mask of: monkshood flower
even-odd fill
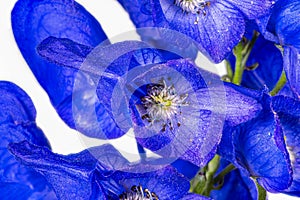
[[[21,163],[34,169],[44,175],[53,188],[58,198],[63,200],[80,199],[91,199],[116,200],[120,199],[124,200],[137,199],[153,200],[162,199],[209,199],[189,192],[190,185],[189,181],[180,174],[173,168],[169,166],[162,167],[157,165],[155,171],[143,173],[145,164],[131,164],[116,150],[110,145],[105,145],[91,148],[75,154],[67,155],[61,155],[52,153],[49,149],[31,144],[24,140],[23,142],[10,144],[9,149]]]
[[[199,69],[193,62],[187,59],[164,60],[165,52],[147,47],[144,43],[132,41],[100,46],[94,49],[86,59],[82,65],[78,66],[78,48],[87,48],[70,40],[51,37],[42,42],[38,49],[39,53],[48,60],[66,67],[78,68],[84,73],[93,74],[95,84],[94,88],[86,88],[87,91],[94,91],[96,100],[89,103],[83,98],[74,100],[74,114],[78,130],[87,135],[102,138],[101,134],[108,135],[122,136],[132,127],[137,141],[143,146],[165,157],[180,157],[196,165],[201,166],[205,165],[213,156],[221,136],[223,120],[233,125],[246,121],[256,116],[261,108],[259,101],[262,93],[245,89],[234,85],[221,82],[218,76]],[[99,135],[95,135],[95,130],[99,130]],[[74,88],[77,85],[75,79]],[[64,58],[68,54],[68,59]],[[96,112],[96,116],[91,115]]]
[[[265,110],[256,118],[250,121],[235,127],[226,127],[224,133],[220,147],[219,152],[223,157],[231,161],[242,171],[257,180],[259,184],[263,186],[268,192],[279,192],[299,196],[299,109],[299,103],[291,98],[282,96],[277,96],[267,100],[271,106],[269,110]]]
[[[53,105],[62,119],[70,126],[74,128],[74,124],[73,119],[69,116],[73,114],[66,112],[72,109],[72,105],[68,100],[74,92],[73,87],[74,77],[77,71],[70,68],[62,68],[52,63],[52,64],[43,59],[37,54],[36,49],[37,45],[43,40],[50,36],[69,38],[79,43],[94,47],[107,38],[100,25],[93,16],[86,11],[81,5],[72,0],[38,0],[21,0],[16,3],[11,15],[12,29],[17,43],[23,56],[40,84],[48,94]],[[83,76],[80,79],[85,86],[89,84],[88,77]]]
[[[270,0],[244,0],[240,1],[232,0],[223,1],[215,0],[210,1],[206,0],[153,0],[149,1],[143,0],[128,1],[124,0],[119,0],[120,3],[129,14],[137,28],[146,27],[160,27],[175,30],[188,36],[195,40],[195,44],[202,53],[215,62],[220,62],[227,57],[233,48],[241,39],[245,30],[245,21],[253,19],[268,13],[271,7],[274,2]],[[163,31],[152,36],[154,41],[161,34],[163,38]],[[151,39],[151,36],[145,36],[148,37]]]
[[[48,141],[42,131],[35,124],[36,112],[32,101],[24,91],[14,84],[6,81],[0,81],[0,158],[0,199],[56,199],[55,195],[51,187],[43,176],[34,170],[25,166],[21,165],[7,149],[8,144],[12,142],[19,142],[23,140],[27,140],[35,144],[46,148],[50,148]]]

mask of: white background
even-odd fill
[[[86,148],[77,132],[68,128],[60,119],[51,105],[47,95],[37,82],[20,53],[14,39],[11,27],[10,18],[10,13],[16,1],[14,0],[1,0],[0,3],[0,80],[7,80],[13,82],[25,90],[32,99],[37,110],[37,124],[43,130],[50,142],[54,152],[65,154],[78,152]],[[128,16],[118,4],[116,0],[81,0],[77,1],[84,6],[101,24],[108,37],[112,37],[127,31],[132,31],[134,27]],[[277,194],[278,195],[271,194],[269,199],[299,199]],[[121,144],[123,140],[115,140],[113,144]],[[126,143],[126,146],[135,145]]]

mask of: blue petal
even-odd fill
[[[300,23],[298,19],[298,17],[300,13],[300,5],[299,1],[295,0],[279,0],[275,5],[274,9],[273,9],[271,18],[271,22],[275,22],[275,30],[277,35],[279,39],[280,44],[289,45],[291,45],[297,48],[300,48],[300,39],[299,35]]]
[[[235,6],[240,10],[242,11],[244,15],[246,15],[248,19],[255,19],[260,16],[267,14],[273,3],[273,1],[271,0],[230,0],[225,0]]]
[[[181,198],[181,200],[210,200],[211,198],[204,196],[203,196],[196,194],[190,193],[186,195]]]
[[[182,56],[186,58],[191,58],[195,59],[197,55],[198,50],[195,45],[193,45],[192,39],[188,38],[187,36],[174,31],[164,29],[160,29],[156,27],[154,20],[156,14],[153,5],[152,1],[137,0],[128,2],[130,1],[119,0],[119,2],[128,13],[131,19],[137,28],[137,32],[141,35],[143,41],[146,41],[154,47],[160,49],[166,49],[174,51],[173,52],[180,51]]]
[[[94,169],[96,168],[97,161],[88,151],[84,151],[78,154],[71,155],[67,156],[63,156],[57,155],[53,153],[47,148],[36,146],[31,144],[26,141],[19,143],[13,143],[8,146],[10,150],[17,158],[22,163],[34,169],[44,175],[44,176],[53,188],[56,194],[59,199],[72,199],[77,198],[86,199],[90,199],[90,196],[94,195],[93,190],[92,182]]]
[[[130,188],[135,185],[140,185],[144,188],[146,188],[150,191],[155,193],[159,198],[163,200],[174,199],[181,199],[188,191],[190,187],[189,181],[181,175],[177,173],[175,169],[171,167],[167,167],[153,172],[134,174],[136,173],[117,172],[113,174],[113,178],[121,185],[123,185],[123,191],[120,193],[124,192]]]
[[[261,34],[256,41],[254,46],[250,54],[246,64],[246,69],[243,74],[242,81],[241,85],[252,89],[261,90],[265,89],[265,85],[271,91],[274,87],[279,79],[283,69],[283,60],[282,55],[278,48],[274,44],[274,43],[264,39]],[[228,59],[233,69],[235,65],[235,58],[232,53]],[[255,65],[256,63],[259,66],[254,69],[251,69],[251,66]],[[252,35],[251,36],[246,38],[251,40]]]
[[[291,98],[280,96],[276,96],[273,98],[272,105],[274,110],[279,116],[280,122],[282,126],[285,137],[287,148],[290,156],[293,173],[293,181],[290,187],[282,192],[291,195],[300,196],[300,192],[299,188],[300,184],[300,175],[299,171],[300,163],[300,128],[299,124],[300,112],[300,102],[295,100]]]
[[[208,6],[205,15],[201,13],[198,15],[183,12],[181,8],[173,4],[172,0],[162,0],[160,1],[155,1],[155,21],[157,26],[172,29],[180,32],[192,38],[196,41],[196,44],[201,52],[215,62],[220,62],[229,54],[232,49],[241,39],[245,29],[244,15],[235,7],[225,2],[211,2],[210,6]]]
[[[0,123],[5,123],[10,122],[18,124],[24,123],[24,124],[35,120],[36,116],[36,111],[33,104],[31,100],[28,96],[24,91],[14,84],[9,82],[4,81],[0,81],[0,106],[1,110],[0,115]]]
[[[32,191],[30,190],[29,186],[23,185],[23,184],[7,182],[0,182],[0,188],[1,194],[0,192],[0,197],[2,200],[6,200],[17,199],[15,200],[22,199],[28,199],[31,195]]]
[[[7,145],[11,142],[18,142],[23,140],[27,140],[38,145],[50,148],[49,144],[44,134],[35,124],[35,109],[31,100],[24,91],[12,83],[0,81],[1,89],[0,88],[1,97],[0,101],[1,105],[0,138],[0,178],[0,182],[15,182],[15,184],[11,186],[7,186],[12,190],[18,188],[22,189],[28,187],[30,188],[27,194],[32,198],[40,198],[53,192],[52,189],[42,175],[18,163],[8,150]]]
[[[173,199],[180,198],[188,192],[189,188],[189,181],[180,174],[173,167],[165,167],[155,171],[149,172],[144,172],[146,165],[130,165],[128,161],[122,157],[120,153],[115,150],[111,145],[105,145],[92,148],[79,153],[65,156],[52,153],[49,149],[33,145],[25,141],[22,142],[10,144],[9,149],[22,163],[42,173],[52,186],[59,199],[72,199],[76,198],[87,199],[117,199],[120,194],[128,190],[135,185],[140,185],[144,188],[156,193],[161,199]],[[136,173],[129,172],[129,168],[135,168]]]
[[[177,160],[171,164],[174,168],[176,168],[177,171],[182,174],[186,177],[190,179],[194,178],[195,174],[196,175],[200,168],[197,166],[189,162],[184,160],[179,159]]]
[[[299,117],[293,117],[287,114],[280,116],[280,121],[283,127],[283,130],[286,137],[287,148],[288,148],[292,165],[293,171],[293,181],[291,185],[287,190],[283,191],[283,193],[300,197],[300,175],[299,171],[300,165],[300,130]]]
[[[79,69],[84,60],[87,56],[92,50],[92,47],[87,46],[76,43],[69,39],[65,39],[57,38],[51,36],[42,41],[37,48],[38,53],[43,57],[55,64],[72,68]]]
[[[300,73],[299,69],[300,63],[300,54],[299,50],[293,47],[285,47],[284,50],[284,58],[283,62],[288,82],[289,85],[291,90],[293,91],[295,98],[297,98],[298,99],[300,95]]]
[[[250,175],[258,178],[258,182],[267,190],[271,192],[277,192],[282,190],[288,188],[291,183],[292,178],[290,162],[283,138],[281,127],[276,116],[273,116],[273,112],[264,112],[258,117],[237,127],[233,137],[234,139],[235,151],[237,163],[236,164],[247,170]]]
[[[94,47],[102,41],[106,39],[106,37],[98,22],[79,4],[71,0],[64,1],[60,0],[44,0],[40,1],[26,0],[19,0],[16,4],[12,12],[12,26],[14,35],[21,52],[40,84],[45,89],[49,96],[53,105],[57,108],[68,96],[72,95],[74,77],[77,70],[67,68],[63,68],[50,63],[38,55],[36,51],[37,46],[45,39],[50,36],[70,39],[81,44]],[[76,77],[86,85],[88,82],[88,77]],[[74,128],[74,122],[69,119],[65,119],[67,124]],[[67,109],[72,109],[72,105],[67,104]],[[57,110],[60,115],[60,110]]]
[[[266,39],[273,41],[282,45],[290,45],[299,48],[300,46],[300,41],[299,32],[300,24],[298,19],[300,7],[299,1],[295,0],[276,0],[275,5],[270,13],[261,18],[257,19],[256,21],[262,33]]]

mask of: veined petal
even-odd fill
[[[80,44],[72,41],[72,40],[65,38],[57,38],[50,36],[44,40],[38,45],[37,50],[40,55],[45,58],[51,62],[61,66],[64,66],[75,69],[80,69],[80,66],[89,53],[91,52],[93,48],[89,46],[83,45]]]
[[[281,127],[276,116],[271,112],[267,113],[263,113],[258,117],[237,127],[234,137],[234,141],[236,158],[237,163],[242,169],[246,169],[251,176],[257,177],[258,182],[268,191],[273,192],[277,192],[285,189],[290,186],[292,179],[292,172],[290,162],[283,138]]]
[[[62,156],[52,153],[48,148],[44,148],[39,146],[32,145],[26,141],[19,143],[13,143],[9,145],[9,149],[16,157],[23,164],[34,169],[44,175],[44,176],[53,188],[56,194],[59,199],[72,199],[76,198],[85,199],[89,199],[93,192],[92,182],[93,176],[93,172],[96,166],[97,161],[88,151],[84,151],[78,154],[67,156]]]
[[[183,12],[179,6],[174,5],[171,0],[161,0],[159,1],[155,1],[155,23],[161,27],[173,29],[187,35],[195,40],[198,47],[201,52],[215,62],[220,62],[229,54],[232,49],[239,41],[241,39],[245,29],[245,24],[244,17],[241,12],[231,5],[226,2],[220,2],[214,1],[204,10],[205,14],[201,13],[199,15]]]
[[[11,15],[13,32],[17,43],[23,56],[39,82],[48,94],[54,107],[59,106],[68,96],[72,95],[74,78],[77,70],[61,67],[50,63],[37,54],[36,48],[43,40],[50,36],[70,39],[81,44],[94,47],[102,41],[106,39],[106,37],[98,22],[79,4],[72,0],[63,1],[61,0],[44,0],[40,1],[26,0],[19,0],[16,4]],[[78,75],[77,78],[82,81],[82,84],[85,85],[89,83],[89,77],[82,76]],[[65,120],[68,125],[74,127],[74,122]],[[72,105],[67,104],[68,108],[66,109],[71,109]]]
[[[295,0],[278,0],[280,1],[276,2],[275,6],[272,12],[271,21],[271,22],[275,23],[275,30],[277,35],[279,39],[280,44],[285,45],[290,45],[295,47],[299,49],[300,47],[300,39],[299,35],[300,31],[300,24],[298,18],[300,14],[300,5],[299,1]],[[273,17],[274,19],[273,21],[272,19]]]
[[[254,19],[266,14],[267,14],[271,7],[274,3],[274,1],[270,0],[225,0],[230,3],[236,7],[243,12],[243,14],[247,16],[248,19]]]
[[[31,100],[28,96],[24,91],[14,84],[6,81],[0,81],[0,106],[1,110],[0,115],[0,124],[8,122],[17,123],[15,124],[29,123],[27,122],[35,121],[36,115],[36,111],[33,104]]]

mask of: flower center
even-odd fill
[[[147,189],[143,189],[142,186],[132,186],[130,191],[129,192],[125,192],[120,195],[119,194],[119,199],[122,200],[159,200],[158,196],[153,192],[151,192]]]
[[[206,12],[204,10],[205,7],[210,5],[210,2],[206,2],[206,0],[175,0],[174,4],[177,6],[181,7],[184,12],[195,14],[200,14],[202,11],[205,16],[206,14]]]
[[[162,83],[156,84],[152,84],[148,85],[147,91],[147,95],[141,99],[146,112],[142,117],[142,119],[146,119],[151,125],[157,122],[162,122],[162,131],[166,131],[165,130],[168,125],[172,131],[175,123],[179,128],[180,123],[177,116],[182,114],[181,109],[182,106],[187,106],[188,102],[186,100],[189,94],[179,95],[177,94],[176,90],[173,85],[167,86],[164,80],[162,80]]]

